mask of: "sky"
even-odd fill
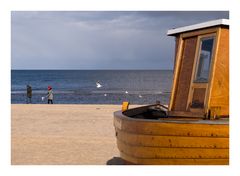
[[[229,18],[229,11],[130,11],[12,11],[11,16],[11,65],[12,69],[65,69],[88,70],[106,70],[142,69],[146,70],[173,69],[175,42],[175,38],[167,35],[167,30],[174,28],[222,18]]]

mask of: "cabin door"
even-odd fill
[[[208,89],[211,78],[212,67],[214,48],[215,35],[211,34],[213,35],[207,35],[199,36],[198,39],[195,57],[192,75],[191,81],[191,85],[189,90],[188,101],[187,105],[188,105],[187,109],[192,112],[203,114],[204,114],[206,109],[208,96]]]

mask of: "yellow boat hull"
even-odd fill
[[[119,111],[114,113],[114,124],[116,132],[117,144],[121,158],[129,163],[136,164],[159,165],[225,165],[229,164],[229,130],[228,119],[218,120],[204,120],[193,118],[166,118],[159,120],[140,119],[132,118],[122,114],[123,113]]]

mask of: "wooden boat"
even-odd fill
[[[128,163],[134,164],[193,165],[225,165],[229,163],[229,62],[229,31],[228,20],[222,19],[169,30],[167,35],[176,36],[176,45],[173,83],[171,97],[168,108],[167,109],[159,104],[152,105],[131,109],[124,111],[118,111],[114,113],[114,124],[116,132],[117,143],[120,153],[121,158]]]
[[[216,120],[204,120],[201,118],[179,117],[172,117],[155,119],[156,117],[151,118],[150,112],[149,111],[150,107],[155,107],[155,105],[127,110],[126,112],[119,111],[114,113],[114,125],[116,130],[117,144],[120,151],[120,156],[122,158],[130,163],[139,164],[178,164],[176,165],[185,164],[227,164],[229,155],[228,153],[229,139],[228,118],[223,118]],[[149,120],[147,117],[142,118],[141,114],[145,114],[149,113]],[[140,118],[136,118],[138,114],[140,114]]]

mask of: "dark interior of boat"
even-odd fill
[[[159,104],[153,104],[155,105],[151,105],[137,108],[131,109],[128,110],[123,112],[123,114],[129,117],[141,119],[157,119],[155,120],[162,118],[166,118],[168,117],[167,113],[168,109],[166,106]]]
[[[212,118],[209,116],[202,117],[184,116],[170,116],[168,111],[168,107],[165,106],[159,103],[151,105],[139,107],[137,108],[129,109],[121,113],[124,115],[131,118],[140,119],[158,120],[162,119],[163,120],[183,120],[183,121],[187,120],[191,120],[195,121],[200,120],[220,120],[220,121],[229,119],[229,116],[224,116]]]

